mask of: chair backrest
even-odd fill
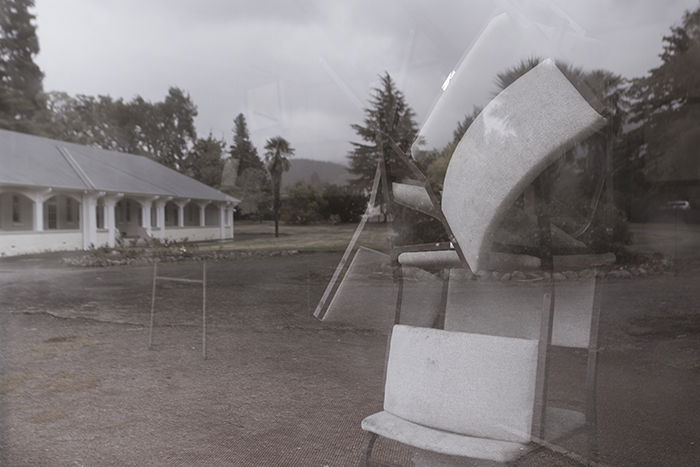
[[[390,333],[394,322],[397,294],[397,285],[393,280],[389,255],[364,247],[359,246],[343,278],[333,296],[322,319],[325,322],[333,322],[346,324],[365,329],[372,329]],[[416,268],[404,268],[404,280],[407,286],[403,292],[402,322],[412,325],[430,327],[435,320],[442,296],[442,280],[430,273]]]
[[[554,160],[577,142],[602,127],[605,121],[587,102],[562,73],[551,59],[547,59],[522,76],[496,96],[482,111],[470,126],[454,151],[445,176],[442,200],[442,210],[469,266],[474,271],[486,268],[493,231],[506,211],[529,184]]]
[[[460,278],[458,271],[451,271],[447,301],[445,321],[445,329],[450,330],[502,336],[535,339],[539,338],[542,313],[542,297],[544,290],[541,283],[474,281]],[[593,313],[596,306],[596,278],[554,283],[554,299],[552,345],[577,348],[588,348],[590,343]]]
[[[516,442],[529,442],[533,419],[538,359],[538,340],[501,337],[396,325],[391,338],[386,377],[384,410],[406,420],[435,429],[477,437]]]

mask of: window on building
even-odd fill
[[[99,230],[104,228],[104,206],[100,205],[96,205],[96,226]]]
[[[13,223],[21,223],[22,221],[21,210],[21,206],[20,199],[18,195],[13,195],[12,200],[12,219]]]
[[[57,220],[57,207],[56,200],[54,199],[47,203],[47,229],[58,229]]]
[[[66,205],[65,203],[66,209],[66,222],[70,223],[74,222],[74,215],[73,208],[74,210],[73,203],[73,199],[69,198],[66,198]]]

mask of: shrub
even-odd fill
[[[281,216],[282,220],[288,223],[295,224],[307,224],[323,220],[322,210],[325,204],[324,198],[316,188],[309,184],[303,182],[299,182],[288,190],[287,196],[282,205]]]
[[[323,218],[328,220],[332,223],[351,223],[358,222],[365,211],[368,200],[367,196],[352,190],[348,186],[328,185],[324,188],[323,197],[325,203],[321,212]]]

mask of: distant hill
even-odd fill
[[[301,158],[299,159],[291,158],[290,161],[291,166],[289,171],[283,174],[282,183],[282,189],[284,190],[298,182],[303,181],[314,185],[333,184],[342,185],[346,184],[351,177],[346,167],[340,164],[332,162],[306,159]]]

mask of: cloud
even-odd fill
[[[328,2],[320,0],[289,1],[219,0],[152,0],[147,2],[132,0],[36,0],[36,12],[41,50],[38,61],[46,75],[44,88],[72,93],[101,94],[130,98],[138,94],[151,100],[162,99],[170,85],[186,89],[200,109],[197,124],[200,133],[230,138],[233,118],[241,111],[247,114],[259,149],[270,132],[277,131],[299,148],[298,156],[344,161],[353,134],[348,125],[362,120],[362,109],[380,74],[387,70],[396,80],[422,122],[427,116],[444,80],[487,23],[499,11],[506,7],[539,20],[548,17],[540,2],[474,0],[468,2],[453,0],[432,1],[410,0]],[[591,0],[584,2],[554,1],[554,5],[602,47],[603,53],[578,56],[586,67],[605,67],[627,76],[636,76],[658,63],[662,35],[680,18],[684,9],[696,7],[696,0],[636,1]],[[505,58],[494,55],[494,65]]]

